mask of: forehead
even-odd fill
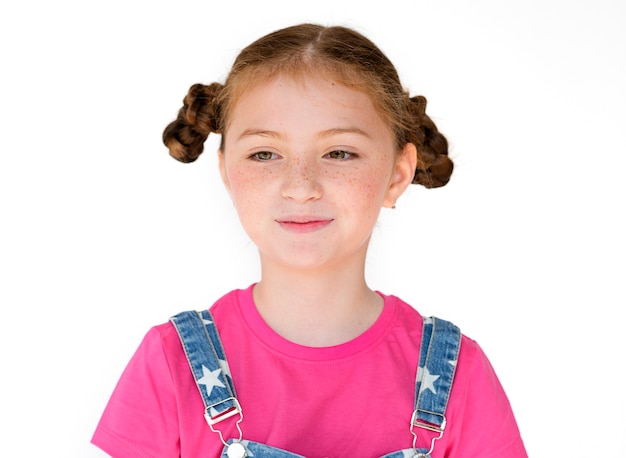
[[[296,63],[282,64],[255,65],[247,68],[230,77],[227,83],[228,88],[223,113],[227,122],[234,107],[243,95],[256,88],[280,79],[285,80],[290,79],[303,85],[312,80],[329,80],[346,87],[366,94],[370,97],[373,104],[382,116],[385,112],[384,105],[379,89],[376,84],[354,68],[345,64],[329,62],[321,59],[306,61],[297,61]]]
[[[277,104],[286,97],[306,100],[323,102],[324,100],[333,101],[348,108],[352,105],[359,105],[374,109],[374,103],[368,93],[360,88],[353,85],[347,85],[333,77],[325,74],[316,74],[296,77],[282,74],[273,78],[260,81],[241,88],[233,99],[233,109],[242,104],[249,104],[251,100],[262,99],[269,100]]]
[[[243,129],[253,129],[271,128],[271,130],[290,129],[317,131],[332,129],[348,129],[353,128],[365,131],[380,133],[388,128],[367,93],[348,87],[325,75],[311,75],[299,78],[279,74],[276,78],[252,85],[241,91],[232,108],[230,121],[226,130],[235,133]]]

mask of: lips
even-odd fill
[[[275,220],[282,228],[295,233],[304,233],[313,232],[324,228],[331,224],[334,219],[329,218],[310,216],[297,216],[293,217],[287,217]]]

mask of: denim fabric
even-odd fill
[[[227,371],[223,370],[226,365],[225,353],[211,315],[208,311],[199,312],[192,311],[181,313],[171,318],[180,338],[192,372],[196,381],[206,409],[205,415],[214,417],[237,408],[234,386]]]
[[[209,311],[200,312],[192,311],[183,312],[171,318],[182,342],[183,347],[206,408],[205,417],[214,432],[213,424],[240,411],[232,381],[224,369],[226,366],[225,355],[218,332]],[[424,318],[423,331],[415,390],[415,409],[411,423],[413,428],[424,428],[442,435],[445,428],[445,414],[460,348],[461,334],[459,329],[451,323],[437,318]],[[219,432],[220,438],[225,445],[222,454],[222,458],[244,458],[240,456],[228,456],[228,450],[231,444],[238,442],[245,447],[245,456],[259,458],[305,458],[296,454],[263,444],[239,439],[231,439],[226,442]],[[431,455],[436,438],[432,441],[430,450],[410,448],[387,454],[380,458],[419,458]]]
[[[300,455],[263,444],[261,444],[250,441],[243,440],[241,443],[245,448],[247,452],[247,456],[257,458],[306,458]],[[427,450],[423,450],[419,449],[416,451],[412,449],[407,449],[405,450],[399,451],[384,455],[382,458],[412,458],[419,457],[421,453],[426,457]],[[221,458],[229,458],[227,454],[228,446],[225,446],[222,453]],[[236,441],[232,439],[227,442],[231,444]]]
[[[306,458],[301,455],[296,454],[273,447],[263,444],[261,444],[250,441],[243,440],[241,443],[245,447],[248,457],[263,458]],[[221,457],[224,458],[230,458],[227,454],[228,446],[234,442],[232,439],[227,442],[230,444],[224,447]]]
[[[415,400],[416,412],[414,420],[425,422],[441,427],[444,422],[444,415],[446,410],[460,348],[461,334],[459,328],[449,322],[433,317],[425,317],[424,321],[420,357],[416,382]],[[435,391],[433,383],[438,383]]]

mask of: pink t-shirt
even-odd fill
[[[311,458],[377,458],[390,452],[411,448],[413,438],[408,427],[413,410],[415,379],[423,319],[411,306],[393,296],[386,296],[382,314],[373,326],[357,338],[344,344],[322,348],[305,347],[285,340],[270,329],[256,310],[250,288],[230,292],[213,305],[211,310],[222,339],[244,418],[241,426],[245,439],[274,446]],[[92,439],[93,443],[116,458],[133,457],[219,457],[223,446],[217,434],[212,432],[203,417],[204,407],[175,329],[170,322],[151,329],[130,361],[110,399]],[[476,342],[464,336],[447,413],[447,429],[437,444],[432,457],[523,458],[527,457],[509,402],[488,360]],[[238,437],[234,421],[226,420],[218,425],[226,438]],[[432,434],[418,429],[418,448],[429,448]]]

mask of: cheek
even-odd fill
[[[258,173],[254,173],[249,170],[238,168],[234,168],[227,170],[227,175],[229,183],[231,196],[234,202],[237,207],[254,207],[256,202],[262,197],[263,192],[267,190],[270,179],[271,172]]]
[[[332,197],[334,197],[349,203],[348,207],[358,213],[364,214],[372,212],[377,213],[383,203],[386,193],[386,185],[388,181],[387,177],[381,175],[381,170],[370,170],[363,171],[357,175],[350,175],[339,177],[341,190]]]
[[[385,196],[389,184],[390,178],[389,164],[385,161],[381,161],[364,170],[355,179],[354,186],[359,189],[359,191],[363,197],[369,199],[374,205],[378,204]]]

